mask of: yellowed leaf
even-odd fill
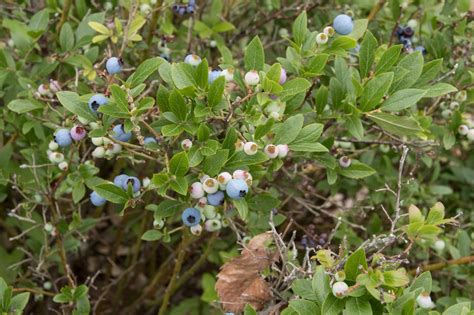
[[[110,36],[107,35],[97,35],[93,37],[92,41],[93,43],[97,43],[105,40]]]
[[[97,32],[102,34],[107,35],[109,34],[109,29],[105,26],[97,22],[91,21],[88,23],[89,27],[90,27]]]

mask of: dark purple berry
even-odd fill
[[[412,37],[414,34],[414,30],[410,27],[406,27],[404,30],[403,35],[407,37]]]
[[[398,26],[396,30],[396,33],[398,37],[402,36],[404,33],[404,28],[402,26]]]

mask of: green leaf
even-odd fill
[[[306,66],[308,76],[309,75],[314,76],[318,75],[322,73],[326,65],[329,55],[327,54],[318,54],[309,59],[309,60]]]
[[[301,129],[296,138],[292,143],[294,144],[303,143],[307,143],[316,142],[320,137],[323,131],[324,125],[322,124],[317,123],[313,123],[308,125]]]
[[[98,185],[94,186],[94,191],[96,191],[100,196],[113,203],[122,204],[127,202],[129,198],[127,194],[122,188],[118,187],[111,183],[103,183]]]
[[[173,63],[171,66],[171,75],[173,82],[178,89],[184,89],[188,87],[192,87],[197,86],[197,84],[194,78],[193,70],[192,66],[184,63]]]
[[[391,70],[398,60],[398,58],[401,52],[402,45],[394,45],[386,50],[382,55],[376,66],[375,74],[377,75]]]
[[[246,152],[240,151],[232,155],[231,158],[227,161],[226,166],[227,167],[232,169],[236,169],[251,165],[260,164],[268,160],[268,158],[265,153],[259,151],[254,155],[248,155],[244,153]]]
[[[293,143],[289,145],[289,147],[291,151],[300,152],[329,152],[328,148],[323,145],[319,143]]]
[[[17,99],[8,103],[7,107],[12,111],[20,114],[28,112],[34,110],[39,109],[44,107],[44,105],[40,102],[35,100],[21,99]]]
[[[189,162],[188,157],[186,152],[182,151],[182,152],[175,154],[172,158],[169,163],[170,165],[170,173],[176,176],[184,176],[188,172],[189,166]]]
[[[367,177],[372,175],[376,173],[374,169],[367,165],[359,162],[357,161],[352,161],[351,165],[347,168],[340,168],[338,172],[340,174],[343,176],[354,179],[359,179]]]
[[[426,93],[426,90],[416,89],[404,89],[398,91],[393,94],[386,100],[384,102],[381,107],[382,110],[389,111],[397,112],[410,107],[417,103]]]
[[[321,314],[328,315],[339,315],[344,308],[345,304],[345,300],[336,298],[333,294],[328,294],[323,304]]]
[[[156,71],[158,70],[160,66],[164,61],[162,58],[158,57],[154,57],[146,60],[140,64],[132,76],[131,75],[127,81],[131,83],[131,88],[135,87],[146,80],[146,79]]]
[[[306,11],[302,11],[300,15],[297,17],[293,23],[292,28],[292,33],[294,41],[298,46],[300,46],[304,43],[306,36],[308,32],[307,25],[307,16]]]
[[[357,42],[355,39],[348,36],[340,36],[333,40],[332,42],[328,50],[328,51],[341,50],[349,50],[354,48],[357,46]]]
[[[436,83],[435,85],[423,88],[427,89],[427,93],[423,96],[426,98],[428,97],[432,98],[441,96],[445,95],[449,93],[456,92],[457,88],[449,84],[445,83]]]
[[[114,84],[110,86],[111,93],[114,100],[118,108],[121,112],[124,112],[128,113],[128,106],[129,106],[127,98],[127,94],[121,87],[116,84]]]
[[[28,292],[24,292],[26,293],[21,293],[14,296],[11,300],[10,304],[10,308],[11,310],[15,310],[16,314],[22,314],[22,312],[25,308],[28,303],[30,297],[30,293]]]
[[[345,122],[348,130],[350,134],[358,139],[362,139],[364,135],[364,129],[362,123],[362,121],[358,115],[354,114],[353,115],[347,118]]]
[[[402,117],[390,114],[384,113],[373,113],[366,116],[387,132],[402,136],[406,135],[409,136],[413,136],[422,130],[417,121],[410,117]]]
[[[370,80],[365,86],[360,99],[360,109],[365,112],[371,110],[377,106],[380,102],[389,89],[393,79],[393,72],[387,72],[379,75]]]
[[[451,306],[442,313],[442,315],[468,315],[470,310],[471,310],[471,302],[462,302]]]
[[[74,300],[77,300],[86,295],[88,291],[88,287],[85,285],[81,285],[77,287],[76,287],[73,292],[74,292],[73,295]]]
[[[265,59],[263,46],[258,36],[255,36],[245,49],[244,60],[245,67],[246,71],[255,70],[263,70],[264,63]]]
[[[436,78],[438,74],[442,69],[443,59],[441,58],[439,59],[433,60],[424,64],[423,68],[422,73],[420,77],[416,83],[416,86],[422,86],[427,84],[432,80]]]
[[[376,39],[370,31],[367,31],[361,44],[359,54],[359,72],[361,78],[365,78],[368,74],[371,68],[375,58],[375,52],[378,44]]]
[[[229,151],[230,150],[225,149],[224,150],[220,150],[215,153],[217,154],[211,155],[206,157],[203,164],[203,171],[210,176],[216,176],[221,170],[225,164],[228,157]]]
[[[319,306],[322,306],[328,295],[331,294],[331,289],[329,285],[329,276],[327,275],[323,266],[320,265],[316,267],[316,270],[313,276],[312,283],[312,288],[316,295],[316,301],[318,302]]]
[[[367,270],[368,266],[367,264],[366,255],[364,249],[358,249],[358,250],[352,253],[348,258],[344,266],[344,270],[346,275],[346,279],[355,281],[358,274],[359,275],[363,270]]]
[[[270,118],[265,123],[265,124],[257,126],[255,130],[254,137],[254,139],[258,140],[259,139],[266,135],[269,131],[270,132],[275,122],[274,120]]]
[[[187,181],[185,177],[176,177],[178,178],[174,179],[170,182],[170,188],[176,192],[184,196],[187,195],[188,189],[188,185]]]
[[[225,78],[222,76],[213,81],[209,87],[208,96],[208,105],[212,108],[220,104],[223,94],[225,86]]]
[[[354,315],[372,315],[373,313],[371,306],[369,302],[360,298],[349,298],[345,306],[345,310],[347,314]]]
[[[74,46],[74,34],[72,28],[69,23],[64,23],[61,29],[59,39],[62,50],[67,52],[68,51],[72,50]]]
[[[232,24],[228,22],[220,22],[218,23],[212,27],[212,30],[215,32],[220,33],[230,31],[236,28],[235,27],[233,24]]]
[[[422,54],[418,51],[412,53],[407,55],[398,63],[397,68],[400,68],[406,71],[401,71],[401,78],[398,77],[397,73],[395,73],[395,79],[390,89],[390,93],[401,89],[405,89],[410,87],[417,81],[420,76],[422,72],[424,63]]]
[[[294,293],[302,298],[313,301],[317,301],[317,297],[315,292],[313,290],[311,281],[307,279],[297,279],[293,281],[291,288]]]
[[[367,29],[368,23],[369,22],[368,19],[356,19],[358,20],[354,20],[354,26],[353,31],[348,35],[351,37],[356,40],[360,39],[363,36]]]
[[[237,199],[232,200],[233,203],[235,207],[236,207],[240,217],[242,220],[246,221],[248,216],[248,206],[246,201],[243,197],[242,199],[236,200]]]
[[[189,112],[188,108],[183,97],[177,90],[173,90],[170,94],[169,99],[169,103],[172,111],[180,121],[185,121]]]
[[[162,238],[163,237],[163,233],[157,230],[156,230],[152,229],[154,230],[149,230],[144,233],[141,238],[142,240],[149,241],[156,241]]]
[[[302,299],[297,299],[299,300],[292,300],[289,302],[289,306],[299,315],[316,315],[321,314],[321,310],[319,308],[316,303]]]
[[[146,207],[147,210],[151,210],[154,211],[154,215],[159,217],[166,218],[174,215],[178,212],[180,211],[183,206],[182,202],[177,200],[166,200],[162,202],[157,206],[155,205],[150,205]]]
[[[284,122],[274,127],[274,134],[275,132],[274,141],[275,144],[289,144],[295,140],[302,129],[304,121],[304,117],[302,114],[298,114],[289,118]]]
[[[307,80],[302,78],[297,78],[290,80],[283,84],[283,90],[278,94],[282,100],[282,101],[286,101],[288,100],[293,96],[297,94],[304,93],[311,87],[311,83]]]
[[[66,109],[73,113],[90,121],[96,121],[97,117],[94,114],[85,103],[82,103],[78,94],[74,92],[66,91],[60,91],[56,93],[56,94],[59,101]]]
[[[392,270],[383,272],[383,281],[385,285],[392,287],[401,287],[405,286],[409,283],[409,279],[404,269],[399,269],[397,270]]]
[[[443,220],[445,216],[445,209],[443,204],[439,202],[437,202],[430,210],[427,216],[426,220],[426,224],[440,224]]]
[[[130,113],[128,111],[124,111],[122,107],[121,109],[117,103],[109,103],[104,106],[100,106],[98,109],[98,112],[105,114],[108,116],[118,118],[128,118],[130,117]]]
[[[426,271],[419,275],[412,283],[410,287],[410,291],[414,291],[419,288],[421,288],[426,292],[431,292],[432,288],[432,279],[430,271]]]

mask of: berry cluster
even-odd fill
[[[84,127],[79,125],[75,125],[70,129],[62,128],[57,130],[54,136],[54,140],[49,143],[47,154],[50,161],[58,165],[61,170],[66,171],[68,168],[68,162],[64,160],[64,154],[56,151],[61,147],[69,147],[73,141],[81,141],[85,137],[87,133]]]
[[[179,15],[182,16],[186,14],[194,14],[196,7],[196,5],[195,0],[188,0],[190,1],[186,4],[174,4],[172,7],[172,9],[174,13]]]
[[[400,43],[403,44],[405,51],[409,53],[416,51],[420,51],[424,54],[426,54],[426,50],[423,46],[419,45],[414,47],[413,49],[413,44],[417,43],[419,39],[414,36],[415,32],[414,30],[418,24],[416,20],[410,20],[406,26],[403,26],[399,25],[396,29],[396,34]]]
[[[41,97],[41,96],[45,96],[51,98],[52,98],[55,93],[61,90],[61,88],[58,81],[54,80],[50,80],[50,83],[48,84],[40,84],[38,87],[37,91],[37,95]]]
[[[137,177],[125,175],[126,174],[122,174],[115,177],[113,182],[115,186],[119,187],[125,191],[131,190],[135,194],[140,191],[142,185],[140,181]],[[90,195],[90,200],[93,205],[98,207],[103,205],[106,203],[106,199],[101,196],[100,194],[94,191]],[[144,180],[143,186],[147,186],[148,183]]]
[[[217,211],[216,207],[223,205],[226,197],[235,200],[239,200],[243,198],[247,195],[249,188],[252,184],[252,177],[249,172],[242,170],[235,170],[232,175],[227,172],[220,173],[217,178],[213,178],[207,175],[203,175],[198,182],[193,183],[189,189],[191,198],[198,199],[198,204],[193,208],[187,208],[182,214],[182,220],[185,225],[190,227],[193,234],[200,234],[202,230],[201,221],[205,220],[204,225],[205,229],[211,232],[219,230],[222,226],[226,226],[226,222]]]

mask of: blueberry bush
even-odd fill
[[[0,3],[0,314],[213,314],[352,315],[389,314],[474,315],[473,255],[474,147],[474,61],[472,50],[474,8],[469,0],[312,1],[300,0],[110,0],[5,0]]]

